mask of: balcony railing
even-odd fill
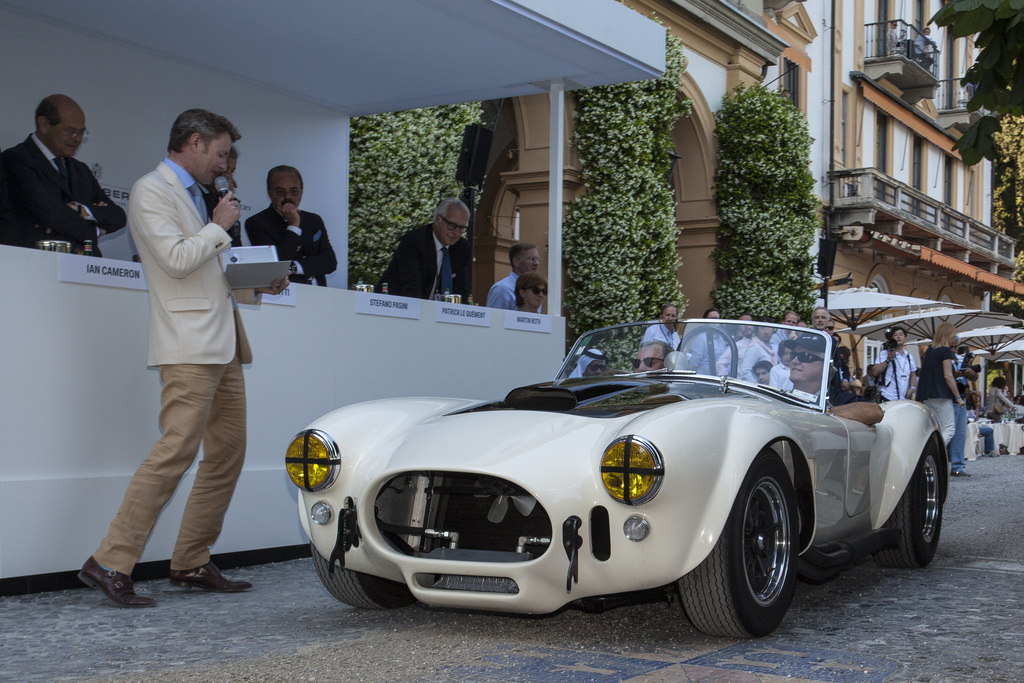
[[[902,221],[901,237],[910,241],[923,242],[942,239],[942,251],[955,253],[967,250],[972,256],[971,262],[976,264],[986,262],[994,264],[1005,273],[1013,272],[1015,242],[1006,235],[896,180],[873,168],[838,171],[833,175],[833,192],[837,209],[875,209],[875,223]]]
[[[968,101],[973,93],[973,86],[964,86],[960,85],[960,79],[947,79],[939,81],[935,99],[936,108],[940,111],[945,111],[966,109]]]
[[[926,34],[900,20],[865,25],[865,52],[864,73],[874,80],[886,79],[903,91],[902,98],[912,105],[922,99],[934,97],[938,77],[940,53],[935,42]]]
[[[940,51],[932,38],[915,27],[901,20],[894,20],[889,22],[882,22],[865,25],[865,59],[904,58],[917,64],[938,80],[938,72]]]

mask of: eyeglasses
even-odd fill
[[[642,365],[649,368],[656,362],[663,362],[663,358],[653,357],[648,357],[641,359],[632,359],[632,365],[633,369],[638,369]]]
[[[522,260],[531,263],[538,264],[538,265],[542,262],[540,258],[535,256],[531,257],[522,257]]]
[[[793,354],[793,358],[803,363],[823,362],[824,358],[815,354],[808,352],[797,352]]]
[[[450,221],[443,216],[437,215],[436,217],[443,221],[447,226],[451,230],[459,231],[464,233],[468,230],[468,226],[463,226],[451,221]]]
[[[540,295],[547,296],[548,292],[547,288],[534,287],[530,289],[534,295]]]
[[[89,132],[87,128],[80,128],[66,127],[62,130],[71,138],[79,138],[82,144],[88,140]]]

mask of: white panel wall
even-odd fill
[[[0,369],[0,579],[75,569],[96,549],[116,511],[130,476],[158,436],[159,372],[146,366],[148,335],[148,295],[143,291],[59,282],[57,254],[0,245],[0,281],[6,294],[0,301],[3,348]],[[294,489],[283,468],[284,451],[293,435],[326,411],[361,400],[408,395],[424,395],[500,399],[510,388],[553,378],[564,352],[564,319],[556,318],[552,334],[504,330],[503,313],[495,310],[490,328],[434,322],[434,302],[423,301],[420,321],[357,314],[354,291],[294,285],[297,306],[243,306],[243,318],[256,360],[245,371],[248,402],[248,448],[246,465],[215,552],[220,553],[305,543],[297,515]],[[192,479],[190,473],[160,518],[141,561],[168,559]]]
[[[241,131],[237,178],[244,219],[269,205],[265,187],[266,170],[278,164],[290,164],[301,170],[306,187],[301,208],[322,215],[341,265],[347,263],[348,119],[344,114],[167,60],[0,10],[0,62],[10,67],[0,70],[0,145],[4,150],[24,140],[34,129],[34,109],[47,94],[64,93],[76,100],[84,109],[91,139],[78,151],[77,158],[95,169],[100,182],[125,207],[131,185],[164,158],[170,129],[176,116],[187,108],[205,108],[228,117]],[[105,256],[129,260],[133,252],[127,229],[100,241]],[[342,265],[328,284],[346,287]]]

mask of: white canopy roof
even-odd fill
[[[177,0],[159,3],[131,0],[0,0],[0,6],[41,20],[215,72],[353,115],[547,92],[552,81],[563,81],[567,89],[658,77],[665,68],[665,28],[612,0],[317,0]]]

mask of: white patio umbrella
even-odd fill
[[[970,330],[998,325],[1005,326],[1019,325],[1024,322],[1012,315],[974,309],[930,308],[904,315],[875,321],[860,326],[855,330],[841,330],[842,333],[855,333],[871,339],[883,340],[885,328],[897,325],[903,327],[909,339],[932,339],[937,327],[944,322],[952,324],[961,334]]]
[[[977,353],[983,355],[987,362],[1001,362],[1006,361],[1019,363],[1024,362],[1024,339],[1011,342],[1002,347],[997,353],[991,354],[986,351],[982,350]]]
[[[915,311],[933,308],[961,307],[956,304],[906,296],[884,293],[871,288],[848,288],[829,292],[829,300],[828,309],[834,321],[850,328],[842,332],[854,334],[860,325],[885,315],[896,312]],[[816,305],[822,305],[821,299]]]
[[[966,344],[977,351],[985,351],[990,356],[986,356],[991,360],[997,354],[1003,351],[1012,343],[1024,340],[1024,329],[1008,327],[988,327],[963,332],[958,335],[961,343]]]

